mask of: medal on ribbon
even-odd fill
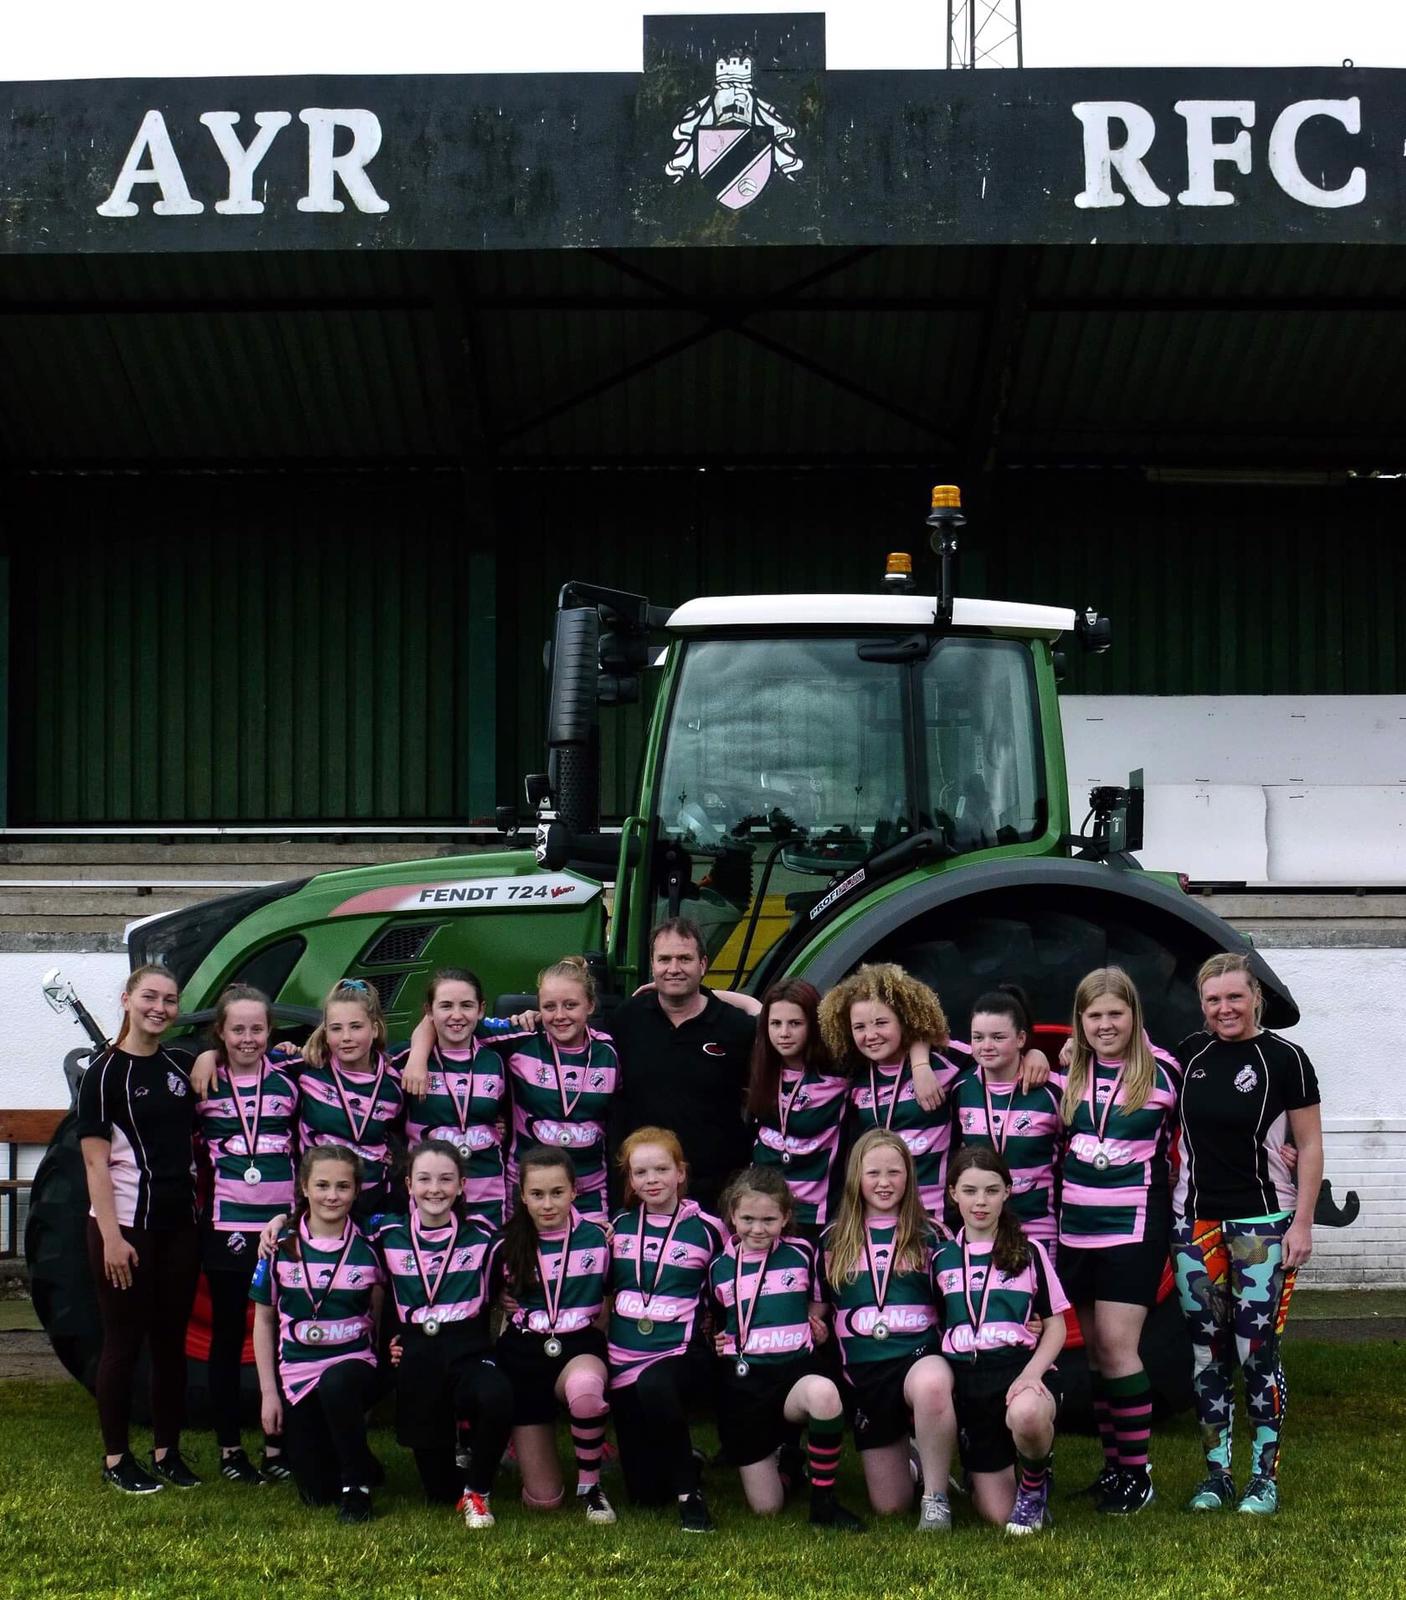
[[[307,1343],[320,1343],[325,1336],[322,1328],[316,1324],[327,1301],[333,1290],[336,1278],[347,1260],[357,1233],[349,1218],[345,1224],[345,1241],[320,1293],[316,1290],[303,1248],[304,1240],[311,1241],[311,1236],[307,1231],[307,1220],[305,1216],[300,1222],[294,1237],[295,1254],[301,1273],[303,1290],[311,1309],[311,1315],[314,1325],[307,1329],[305,1337]]]
[[[666,1254],[682,1220],[683,1206],[680,1201],[676,1206],[658,1253],[647,1290],[645,1284],[645,1259],[644,1248],[647,1214],[645,1206],[641,1202],[637,1235],[636,1269],[637,1285],[642,1303],[642,1313],[636,1324],[637,1330],[646,1337],[654,1331],[655,1323],[650,1313],[650,1305],[662,1271]]]
[[[872,1331],[872,1336],[880,1342],[887,1340],[891,1331],[884,1319],[885,1310],[894,1261],[896,1257],[897,1223],[894,1224],[894,1239],[886,1249],[884,1265],[881,1270],[877,1262],[872,1237],[872,1224],[866,1221],[865,1228],[865,1247],[866,1259],[874,1295],[877,1316]]]
[[[350,1130],[352,1144],[357,1147],[363,1144],[366,1132],[374,1115],[380,1091],[387,1072],[386,1059],[383,1054],[378,1056],[378,1062],[374,1080],[367,1098],[367,1109],[359,1124],[356,1119],[349,1096],[344,1087],[341,1073],[334,1060],[329,1061],[330,1074]]]
[[[254,1186],[261,1182],[262,1175],[257,1163],[257,1148],[258,1130],[261,1117],[267,1059],[261,1058],[254,1094],[254,1102],[251,1118],[246,1118],[243,1100],[231,1067],[227,1071],[231,1098],[244,1140],[245,1153],[250,1163],[242,1174],[243,1180],[247,1185]]]
[[[556,1258],[558,1271],[554,1280],[550,1272],[539,1242],[536,1248],[537,1265],[548,1319],[548,1336],[544,1343],[544,1352],[551,1360],[561,1355],[563,1346],[557,1334],[556,1324],[566,1280],[572,1228],[575,1220],[573,1216],[568,1222],[568,1228]]]
[[[1106,1147],[1106,1130],[1126,1069],[1126,1063],[1119,1063],[1113,1082],[1104,1103],[1101,1116],[1097,1108],[1097,1071],[1098,1061],[1096,1056],[1090,1063],[1087,1097],[1091,1125],[1094,1129],[1096,1143],[1089,1161],[1096,1171],[1104,1172],[1111,1166],[1111,1159]]]
[[[739,1240],[734,1269],[734,1303],[737,1319],[737,1335],[735,1371],[738,1378],[745,1378],[750,1370],[750,1364],[746,1358],[746,1348],[753,1320],[764,1289],[766,1271],[773,1249],[768,1247],[753,1278],[753,1290],[750,1300],[744,1296],[744,1253]]]
[[[458,1230],[452,1220],[447,1226],[449,1234],[438,1269],[432,1280],[427,1270],[420,1246],[423,1235],[420,1229],[417,1213],[412,1209],[409,1224],[412,1255],[425,1294],[427,1314],[420,1324],[422,1331],[433,1338],[440,1329],[440,1319],[436,1313],[436,1298],[450,1263]]]

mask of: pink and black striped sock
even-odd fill
[[[1022,1490],[1032,1492],[1037,1491],[1045,1485],[1048,1479],[1052,1463],[1052,1451],[1039,1458],[1030,1458],[1018,1453],[1018,1487]]]
[[[834,1488],[842,1446],[844,1424],[843,1416],[832,1418],[812,1418],[808,1426],[806,1443],[809,1475],[812,1489],[816,1491],[828,1491]]]
[[[1092,1410],[1100,1443],[1103,1451],[1105,1468],[1116,1468],[1119,1464],[1117,1442],[1106,1387],[1106,1382],[1101,1373],[1091,1369]]]
[[[602,1412],[592,1417],[579,1417],[573,1413],[570,1418],[571,1431],[576,1461],[578,1492],[594,1487],[599,1484],[608,1412]]]
[[[1125,1470],[1146,1470],[1151,1427],[1152,1391],[1145,1371],[1140,1370],[1133,1374],[1104,1380],[1116,1440],[1118,1465]]]

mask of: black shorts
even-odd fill
[[[1150,1236],[1137,1244],[1114,1245],[1102,1248],[1087,1248],[1059,1244],[1057,1251],[1057,1274],[1067,1297],[1074,1306],[1088,1306],[1099,1300],[1150,1307],[1158,1304],[1158,1294],[1169,1257],[1169,1239],[1166,1230],[1150,1230]]]
[[[716,1417],[719,1438],[725,1460],[732,1466],[750,1465],[768,1458],[781,1444],[793,1441],[799,1425],[786,1422],[783,1405],[796,1381],[820,1371],[820,1363],[812,1350],[780,1362],[750,1361],[747,1376],[737,1377],[734,1357],[725,1358],[718,1366]]]
[[[563,1405],[555,1396],[555,1386],[565,1365],[575,1357],[585,1354],[594,1355],[607,1365],[607,1345],[604,1333],[595,1327],[560,1335],[561,1353],[553,1358],[546,1353],[545,1346],[548,1335],[540,1333],[522,1333],[509,1325],[504,1327],[493,1350],[495,1362],[512,1384],[514,1398],[513,1421],[515,1426],[555,1423]]]
[[[402,1326],[396,1330],[402,1342],[402,1358],[395,1370],[396,1407],[395,1422],[397,1442],[408,1449],[453,1445],[455,1416],[454,1396],[460,1375],[464,1367],[482,1362],[493,1363],[494,1349],[487,1341],[485,1318],[476,1318],[469,1322],[445,1322],[437,1336],[427,1336],[415,1325]]]
[[[935,1352],[925,1344],[910,1355],[845,1369],[845,1382],[840,1386],[846,1414],[850,1421],[856,1449],[860,1451],[881,1448],[907,1438],[912,1430],[911,1410],[903,1394],[907,1373],[918,1360]]]
[[[201,1268],[206,1272],[241,1272],[246,1279],[251,1279],[256,1264],[260,1234],[258,1230],[224,1231],[207,1226],[201,1228],[200,1249]]]
[[[954,1377],[954,1404],[958,1425],[958,1444],[963,1467],[969,1472],[999,1472],[1016,1464],[1015,1444],[1006,1422],[1006,1392],[1028,1362],[1030,1351],[982,1355],[977,1361],[951,1361]],[[1041,1379],[1054,1398],[1057,1415],[1062,1396],[1058,1369],[1050,1368]]]

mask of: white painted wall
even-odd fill
[[[1144,866],[1186,873],[1195,880],[1285,884],[1406,885],[1406,696],[1207,696],[1203,697],[1071,696],[1062,700],[1070,805],[1076,822],[1084,815],[1091,786],[1126,783],[1129,768],[1143,767],[1147,786]]]
[[[1327,1172],[1340,1205],[1349,1189],[1358,1191],[1363,1211],[1352,1228],[1317,1230],[1315,1258],[1303,1281],[1319,1286],[1406,1286],[1406,1076],[1396,1058],[1406,1034],[1406,950],[1266,949],[1263,953],[1291,989],[1305,1019],[1290,1035],[1313,1059],[1323,1092]],[[58,963],[101,1024],[114,1027],[126,964],[122,955],[9,955],[0,955],[0,992],[4,993],[12,1043],[0,1067],[0,1105],[6,1109],[59,1108],[67,1102],[61,1070],[64,1055],[83,1041],[78,1027],[48,1010],[40,991],[40,977]],[[31,1176],[41,1151],[23,1152],[19,1175]]]

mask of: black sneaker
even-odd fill
[[[165,1485],[145,1470],[129,1451],[113,1466],[103,1466],[102,1480],[123,1492],[131,1494],[149,1494],[161,1491]]]
[[[267,1482],[283,1482],[291,1479],[293,1475],[285,1454],[281,1453],[270,1455],[266,1448],[258,1469]]]
[[[704,1533],[715,1531],[715,1525],[710,1515],[701,1490],[696,1489],[683,1500],[678,1502],[680,1521],[683,1531],[694,1533]]]
[[[221,1456],[219,1469],[221,1477],[230,1481],[250,1486],[263,1486],[270,1482],[268,1478],[251,1463],[245,1451],[241,1448]]]
[[[1115,1486],[1119,1477],[1119,1468],[1106,1464],[1096,1478],[1082,1489],[1071,1491],[1070,1498],[1091,1498],[1097,1501],[1105,1497]]]
[[[373,1515],[372,1503],[369,1490],[363,1487],[349,1487],[342,1490],[336,1519],[341,1523],[352,1524],[369,1522]]]
[[[166,1455],[159,1460],[152,1454],[152,1472],[158,1477],[175,1487],[183,1489],[191,1489],[202,1485],[203,1480],[194,1473],[184,1461],[177,1449],[167,1449]]]
[[[833,1491],[812,1489],[809,1518],[811,1526],[827,1528],[849,1532],[863,1532],[865,1525],[861,1519],[838,1502],[834,1497]]]
[[[1100,1513],[1125,1516],[1140,1513],[1154,1502],[1155,1494],[1149,1474],[1144,1467],[1120,1471],[1116,1483],[1105,1496],[1096,1503],[1096,1510]]]

